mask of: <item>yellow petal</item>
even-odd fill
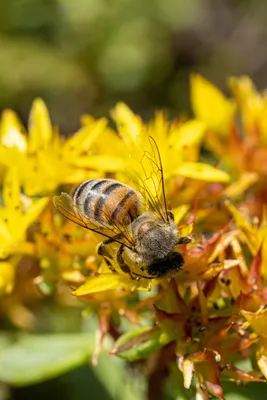
[[[229,86],[239,106],[242,108],[249,103],[250,107],[255,110],[257,114],[261,107],[261,98],[256,89],[251,79],[247,76],[244,75],[238,78],[234,77],[229,78],[228,83]]]
[[[16,243],[12,244],[9,249],[9,254],[16,255],[22,255],[20,254],[29,255],[34,255],[36,250],[35,243],[24,241],[26,242]]]
[[[0,264],[0,295],[9,294],[12,290],[14,285],[15,273],[15,269],[14,265],[8,262],[1,261]]]
[[[243,310],[242,309],[241,313],[249,323],[250,325],[256,333],[264,337],[265,338],[267,338],[267,332],[266,328],[267,324],[267,309],[260,309],[255,313]]]
[[[192,224],[188,224],[179,229],[179,232],[180,236],[186,236],[190,235],[193,231],[194,227],[194,223],[190,223]]]
[[[174,216],[175,224],[178,225],[184,217],[189,210],[190,206],[186,204],[184,204],[172,209],[172,212]]]
[[[20,185],[18,173],[18,170],[16,166],[11,166],[8,170],[4,178],[3,191],[3,196],[4,204],[5,208],[13,209],[13,210],[20,206]]]
[[[252,227],[235,207],[227,200],[225,204],[229,211],[232,215],[239,229],[240,229],[244,236],[244,238],[252,254],[255,255],[258,251],[260,245],[260,241],[257,232],[257,230]]]
[[[78,283],[82,283],[84,280],[84,276],[80,271],[76,270],[66,270],[61,273],[62,278],[66,281]]]
[[[205,123],[199,120],[193,120],[186,122],[179,126],[172,126],[170,132],[169,141],[169,145],[174,149],[178,151],[186,150],[188,148],[193,147],[200,144],[203,138],[205,131],[206,127]]]
[[[65,142],[64,147],[64,154],[66,157],[73,156],[80,154],[89,150],[93,144],[99,137],[103,133],[107,123],[105,118],[94,121],[93,123],[82,128]]]
[[[82,296],[90,294],[94,294],[100,292],[118,289],[119,288],[127,288],[129,284],[129,277],[123,276],[117,274],[109,273],[111,274],[102,275],[88,278],[87,282],[74,291],[74,295],[78,296]]]
[[[17,116],[16,113],[11,110],[5,110],[2,115],[0,129],[0,141],[5,147],[10,148],[17,148],[20,152],[25,152],[27,147],[27,142],[25,137],[22,133],[23,129],[22,125]]]
[[[97,155],[95,156],[86,156],[82,157],[82,156],[76,159],[72,163],[72,165],[79,167],[92,169],[101,170],[107,172],[111,172],[124,171],[125,169],[125,159],[124,159],[120,157],[116,157],[105,155]]]
[[[259,177],[257,173],[251,172],[244,172],[241,176],[239,180],[230,185],[224,192],[225,196],[230,197],[234,197],[238,196],[243,195],[245,191],[258,181]]]
[[[88,278],[87,282],[74,291],[74,295],[79,296],[84,296],[101,292],[120,289],[127,289],[131,291],[136,289],[141,290],[150,290],[150,284],[148,279],[142,279],[139,281],[134,280],[129,276],[125,274],[121,275],[114,273],[110,273],[108,274],[102,274],[98,276]]]
[[[246,135],[251,135],[251,133],[255,132],[255,127],[261,131],[256,134],[262,136],[266,133],[264,132],[266,125],[266,114],[264,108],[265,107],[264,103],[263,98],[257,91],[254,85],[249,77],[245,76],[241,76],[240,78],[233,77],[229,79],[229,85],[234,95],[240,109],[243,121],[245,128],[244,130]]]
[[[36,221],[38,217],[47,205],[49,201],[49,197],[45,197],[38,200],[36,200],[32,203],[23,216],[22,221],[23,229],[26,231],[29,226],[34,222]]]
[[[9,231],[5,222],[0,219],[0,259],[6,258],[8,256],[9,252],[9,248],[12,243],[12,237]]]
[[[133,144],[137,141],[137,138],[140,133],[142,129],[142,123],[139,117],[134,114],[126,104],[122,103],[117,103],[114,109],[112,110],[111,114],[117,125],[118,130],[120,135],[127,145],[131,146]]]
[[[192,105],[195,116],[206,124],[207,128],[226,135],[233,121],[235,107],[233,103],[226,98],[215,86],[199,74],[193,74],[191,77],[191,97]]]
[[[53,132],[48,110],[45,104],[42,99],[38,98],[34,100],[30,113],[29,120],[29,151],[32,152],[36,152],[36,151],[47,147],[52,138]]]
[[[207,164],[202,163],[184,162],[177,168],[172,172],[173,175],[177,175],[188,178],[210,182],[228,182],[230,178],[227,173],[218,169]]]
[[[262,354],[257,355],[258,357],[257,362],[260,369],[265,378],[267,379],[267,357]]]

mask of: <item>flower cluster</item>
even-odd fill
[[[107,120],[84,116],[81,121],[81,128],[69,138],[60,135],[57,128],[52,126],[45,104],[39,99],[34,101],[30,114],[27,133],[15,112],[8,110],[3,112],[0,128],[0,167],[1,181],[0,236],[0,284],[1,308],[17,326],[30,328],[31,318],[24,302],[32,284],[32,300],[57,290],[56,283],[62,282],[65,289],[58,295],[63,302],[68,289],[99,317],[99,328],[93,361],[95,364],[106,334],[114,338],[114,346],[110,353],[130,361],[141,360],[151,374],[163,368],[170,373],[182,374],[185,388],[195,387],[198,399],[207,399],[210,393],[224,400],[222,385],[223,379],[242,383],[267,380],[267,311],[265,307],[267,300],[267,191],[265,183],[267,172],[267,128],[265,117],[267,106],[266,93],[259,94],[248,77],[233,78],[228,81],[233,98],[228,99],[202,76],[193,75],[191,79],[191,94],[194,119],[169,121],[166,115],[160,112],[147,124],[123,103],[118,103],[111,113],[116,129],[109,128]],[[121,270],[116,261],[117,244],[110,246],[110,267],[96,252],[96,246],[102,239],[64,218],[53,206],[52,198],[63,190],[70,193],[74,186],[90,178],[110,177],[133,186],[132,173],[144,174],[140,163],[150,135],[154,138],[160,151],[163,167],[168,204],[171,208],[181,236],[190,235],[193,242],[180,245],[179,249],[185,260],[184,268],[172,277],[158,279],[134,278],[132,274]],[[247,360],[250,367],[246,371],[239,367],[241,360]],[[19,271],[24,271],[22,286]]]

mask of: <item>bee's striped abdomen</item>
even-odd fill
[[[110,179],[96,179],[87,181],[79,185],[73,192],[72,197],[74,202],[82,213],[94,222],[101,224],[110,225],[118,224],[127,225],[133,221],[138,216],[140,209],[140,194],[130,187],[117,181]]]

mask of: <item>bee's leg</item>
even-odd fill
[[[122,271],[126,273],[129,273],[133,279],[132,273],[129,267],[125,262],[122,255],[125,247],[124,245],[121,245],[117,253],[117,261]]]
[[[150,279],[155,279],[158,277],[156,276],[149,276],[138,274],[133,272],[132,274],[136,276],[138,281],[139,280],[141,279],[139,278]]]
[[[110,258],[112,258],[107,248],[107,246],[117,240],[117,235],[115,240],[115,238],[111,238],[107,239],[100,243],[100,244],[97,250],[97,254],[103,257],[107,265],[110,269],[110,270],[114,272],[116,271],[109,259]]]
[[[135,273],[130,270],[129,266],[126,265],[122,255],[125,247],[124,245],[121,245],[118,251],[117,256],[117,261],[122,271],[126,273],[129,273],[132,279],[136,279],[133,277],[137,277],[137,280],[140,280],[140,278],[151,279],[155,279],[155,276],[147,276]],[[142,269],[143,272],[144,270],[144,268],[140,268]]]
[[[177,244],[186,244],[191,242],[193,240],[189,237],[187,236],[183,236],[181,237],[180,237],[176,243]]]

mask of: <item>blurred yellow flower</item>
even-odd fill
[[[191,74],[191,98],[192,106],[195,116],[206,125],[207,129],[212,130],[223,136],[227,135],[231,126],[234,124],[235,103],[227,99],[220,90],[202,76],[198,74]]]
[[[95,171],[89,171],[90,165],[76,166],[75,161],[82,155],[88,155],[90,148],[96,139],[104,132],[106,124],[106,119],[93,120],[68,139],[64,139],[60,137],[58,131],[52,127],[47,108],[41,99],[36,99],[33,103],[29,119],[29,132],[27,140],[22,125],[14,112],[8,110],[3,113],[1,124],[0,147],[0,163],[7,168],[15,163],[18,167],[21,183],[26,193],[30,195],[49,193],[57,189],[59,185],[67,183],[69,184],[78,183],[84,180],[98,175],[99,165],[93,164]]]
[[[38,200],[32,201],[20,193],[20,187],[17,168],[15,167],[10,167],[4,178],[2,192],[4,205],[0,209],[0,258],[4,258],[13,253],[23,252],[23,244],[27,238],[26,236],[27,230],[32,223],[36,221],[39,215],[47,205],[49,200],[48,198],[42,198]],[[26,252],[28,252],[29,247],[26,245]]]
[[[140,161],[145,151],[151,151],[151,147],[148,143],[149,136],[152,136],[155,140],[159,149],[164,169],[165,179],[176,176],[208,182],[212,181],[225,182],[229,181],[229,176],[225,172],[206,164],[197,162],[199,155],[201,145],[205,131],[205,124],[197,120],[193,120],[183,123],[173,122],[169,122],[164,114],[160,112],[156,114],[155,118],[147,125],[142,122],[140,118],[136,115],[123,103],[118,103],[112,112],[112,115],[117,125],[118,132],[127,145],[130,156],[128,162],[128,169],[137,171],[141,178],[144,178],[144,172],[140,167]]]
[[[266,91],[262,94],[258,92],[250,78],[246,76],[242,76],[238,78],[233,77],[229,79],[229,84],[240,111],[242,120],[244,127],[244,134],[249,140],[248,144],[252,146],[258,144],[267,145],[267,123],[266,119],[267,107],[267,96]]]
[[[0,264],[0,296],[2,296],[10,293],[13,289],[15,277],[15,266],[12,262],[8,261],[2,261],[1,259]]]

